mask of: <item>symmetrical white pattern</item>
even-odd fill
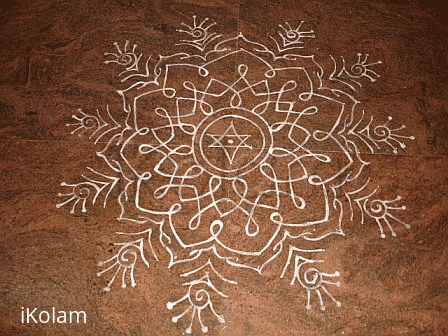
[[[110,170],[107,174],[88,168],[94,177],[84,176],[84,181],[73,184],[61,183],[66,192],[59,194],[61,200],[57,207],[70,204],[72,213],[79,207],[86,213],[88,201],[94,204],[101,196],[105,207],[114,189],[119,191],[118,202],[122,211],[117,219],[146,228],[135,233],[118,233],[123,237],[132,235],[140,238],[117,244],[120,248],[116,255],[98,265],[106,267],[97,276],[116,270],[104,291],[109,291],[117,275],[122,274],[122,287],[126,287],[129,276],[131,286],[135,286],[134,269],[139,259],[150,268],[144,247],[148,245],[155,261],[164,259],[153,247],[155,243],[169,254],[168,268],[182,267],[187,291],[184,296],[166,304],[169,310],[181,309],[171,320],[176,323],[190,316],[185,333],[192,333],[197,318],[202,333],[210,330],[204,321],[204,312],[225,324],[224,316],[216,310],[216,301],[228,296],[220,289],[223,284],[236,285],[235,281],[222,276],[222,272],[231,267],[248,269],[260,274],[281,255],[288,255],[280,278],[292,271],[291,285],[298,283],[307,295],[306,309],[311,309],[313,297],[317,297],[321,311],[325,309],[324,298],[328,298],[338,307],[342,305],[330,292],[330,286],[339,287],[339,272],[327,273],[317,268],[324,262],[316,256],[326,252],[318,246],[312,250],[300,248],[304,242],[317,244],[331,235],[344,236],[343,224],[355,220],[355,212],[361,213],[361,223],[377,223],[382,238],[386,237],[384,226],[395,236],[394,222],[410,228],[393,213],[406,208],[396,204],[402,199],[384,200],[378,196],[378,189],[368,177],[363,177],[363,168],[370,163],[362,158],[364,150],[370,153],[391,148],[394,154],[406,147],[404,141],[415,137],[400,134],[404,127],[390,128],[391,118],[375,127],[372,116],[366,124],[365,116],[353,94],[366,81],[374,82],[380,77],[374,68],[382,62],[367,63],[369,55],[358,54],[355,62],[349,67],[343,57],[341,65],[332,57],[334,68],[327,72],[312,57],[297,54],[304,45],[303,38],[315,38],[313,30],[302,31],[303,21],[294,30],[287,22],[274,37],[275,48],[246,38],[243,33],[228,38],[214,32],[208,18],[199,23],[194,16],[192,25],[184,24],[178,32],[187,36],[178,45],[186,50],[172,55],[161,56],[151,70],[149,56],[141,71],[142,53],[136,54],[136,44],[130,51],[128,40],[122,49],[119,43],[114,43],[116,51],[104,54],[109,58],[104,63],[125,67],[119,76],[123,83],[133,82],[117,92],[123,99],[124,121],[120,124],[107,107],[107,123],[98,110],[96,116],[78,110],[72,132],[106,143],[97,154]]]

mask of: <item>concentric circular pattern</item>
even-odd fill
[[[228,108],[216,112],[205,118],[200,124],[193,140],[194,154],[197,163],[210,173],[225,178],[231,178],[244,175],[249,172],[258,167],[267,157],[273,141],[268,125],[265,120],[256,114],[248,110],[241,108]],[[212,162],[211,158],[221,157],[225,154],[226,159]]]

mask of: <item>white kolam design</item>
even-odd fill
[[[369,54],[351,55],[352,65],[345,58],[329,57],[331,69],[324,70],[314,55],[302,54],[306,41],[315,37],[313,29],[302,30],[303,20],[294,29],[288,22],[264,44],[247,38],[243,33],[228,37],[214,32],[216,24],[207,18],[201,21],[194,16],[192,23],[180,25],[179,53],[145,58],[136,44],[114,42],[114,52],[105,52],[105,63],[121,68],[118,78],[126,87],[117,91],[123,102],[122,111],[99,111],[89,114],[81,109],[73,116],[72,133],[87,137],[101,147],[97,154],[105,164],[102,169],[90,168],[78,183],[63,183],[57,207],[70,206],[70,212],[86,212],[89,205],[100,203],[105,207],[114,197],[121,208],[117,220],[129,223],[130,232],[117,232],[126,241],[118,243],[116,255],[98,265],[103,268],[97,276],[105,275],[109,281],[104,290],[109,292],[118,276],[122,287],[135,286],[134,269],[139,263],[151,268],[151,262],[167,260],[168,268],[179,270],[185,294],[174,298],[165,306],[173,312],[172,323],[183,323],[185,333],[192,333],[196,325],[205,334],[211,323],[225,323],[225,313],[219,310],[218,302],[228,296],[221,287],[237,285],[237,281],[222,275],[232,268],[244,268],[263,276],[263,270],[282,259],[281,278],[290,278],[290,284],[303,289],[306,296],[306,309],[319,308],[324,311],[329,303],[339,308],[342,304],[331,294],[340,286],[339,273],[324,266],[322,241],[331,236],[345,236],[344,224],[354,222],[377,225],[382,239],[410,226],[400,220],[401,197],[382,199],[378,187],[363,170],[370,163],[363,157],[388,150],[395,154],[406,147],[405,142],[415,137],[403,134],[404,126],[398,125],[390,118],[377,124],[361,107],[354,94],[366,83],[376,82],[381,61],[369,62]]]

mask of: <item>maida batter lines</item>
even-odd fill
[[[324,69],[309,52],[304,53],[307,39],[316,37],[302,20],[296,26],[286,23],[279,25],[281,29],[264,41],[253,41],[241,32],[233,36],[225,36],[213,31],[218,27],[207,18],[200,21],[194,15],[192,23],[181,23],[178,53],[158,56],[154,66],[136,44],[115,42],[113,51],[105,53],[105,65],[121,67],[118,77],[128,87],[116,91],[123,101],[122,110],[88,113],[81,109],[73,116],[72,133],[87,136],[101,148],[97,153],[104,164],[103,168],[89,168],[80,182],[63,183],[57,207],[68,206],[71,213],[87,210],[87,206],[117,201],[121,210],[117,220],[129,223],[129,232],[117,232],[128,241],[115,244],[119,250],[112,258],[98,264],[103,268],[97,276],[108,275],[109,282],[105,290],[109,292],[118,276],[122,287],[135,286],[134,269],[140,262],[150,268],[152,262],[166,262],[169,268],[179,267],[184,295],[167,302],[167,308],[173,311],[172,323],[184,323],[186,333],[192,333],[196,321],[205,334],[213,318],[220,323],[225,323],[225,315],[214,302],[231,295],[220,290],[222,282],[235,287],[239,281],[226,275],[232,267],[248,269],[262,276],[266,266],[285,256],[280,279],[292,274],[289,284],[303,289],[306,293],[306,310],[316,306],[325,311],[328,303],[340,308],[341,302],[336,299],[340,272],[325,267],[325,251],[319,244],[329,236],[345,237],[344,224],[355,221],[378,226],[381,237],[396,236],[397,227],[410,227],[399,219],[399,212],[405,210],[400,196],[390,200],[381,197],[378,186],[365,172],[367,154],[390,151],[395,154],[415,137],[404,134],[404,126],[396,126],[391,116],[387,121],[375,122],[374,111],[366,112],[355,97],[357,89],[379,79],[381,61],[370,62],[368,54],[358,53],[350,64],[344,57],[329,56],[332,69]],[[156,244],[169,253],[168,261],[157,253]],[[157,105],[149,110],[143,101]],[[305,248],[310,242],[316,245],[313,249]]]

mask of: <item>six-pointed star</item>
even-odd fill
[[[240,148],[247,148],[252,149],[252,146],[250,146],[245,143],[251,135],[242,135],[238,134],[232,122],[227,129],[222,135],[216,134],[207,134],[213,138],[214,142],[207,147],[218,147],[222,148],[226,155],[231,165],[234,159],[237,152]]]

